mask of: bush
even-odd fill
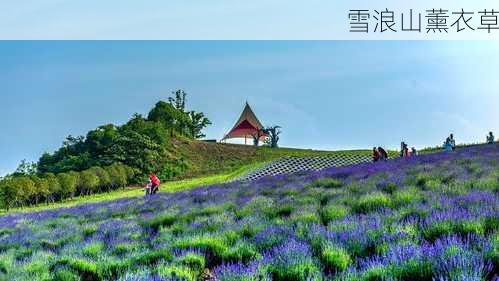
[[[229,250],[229,246],[225,238],[218,235],[213,235],[205,234],[203,235],[199,235],[188,237],[183,237],[177,240],[173,245],[174,248],[185,249],[197,249],[205,251],[207,254],[209,259],[207,261],[209,265],[212,265],[220,263],[222,259],[224,254]]]
[[[422,197],[421,196],[416,188],[412,188],[414,189],[408,189],[395,192],[392,196],[393,205],[397,207],[405,206],[415,202],[420,201]]]
[[[345,270],[350,264],[353,261],[347,251],[339,247],[328,244],[322,249],[321,257],[321,261],[322,260],[327,270],[333,272],[339,272]]]
[[[168,226],[166,227],[172,226],[177,219],[178,219],[178,215],[168,212],[164,213],[156,216],[149,220],[141,222],[143,223],[141,224],[145,227],[151,228],[152,230],[157,231],[163,226]]]
[[[198,277],[198,273],[194,271],[188,267],[176,265],[160,265],[157,270],[158,274],[162,277],[167,278],[167,280],[175,280],[192,281],[196,281]]]
[[[222,258],[224,262],[231,263],[241,262],[246,263],[259,257],[260,255],[254,245],[246,241],[241,241],[235,245],[224,252]]]
[[[321,209],[320,214],[323,224],[327,224],[331,221],[341,219],[345,217],[348,213],[348,211],[344,206],[338,205],[328,205]]]
[[[391,201],[390,197],[380,192],[368,194],[361,197],[353,203],[352,210],[357,213],[367,213],[379,210],[383,208],[387,208],[391,206]]]
[[[188,253],[182,256],[178,259],[178,263],[182,265],[186,266],[197,271],[201,273],[203,269],[204,269],[206,264],[205,257],[202,255],[195,253],[192,252],[188,252]]]
[[[309,184],[310,187],[323,188],[338,188],[343,186],[343,182],[341,180],[332,178],[322,178],[318,179]]]

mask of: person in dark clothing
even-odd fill
[[[380,160],[386,161],[388,159],[388,155],[386,151],[386,149],[385,151],[382,147],[378,147],[377,149],[379,153],[380,157]]]
[[[452,148],[452,150],[455,150],[456,148],[456,144],[453,134],[451,133],[449,137],[449,143]]]
[[[487,144],[493,144],[495,140],[494,137],[493,133],[491,132],[489,132],[489,136],[488,134],[486,141],[487,139]]]
[[[400,156],[403,157],[408,157],[409,155],[408,145],[404,142],[402,142],[401,145],[401,149]]]
[[[376,162],[380,160],[380,154],[377,148],[375,147],[373,147],[373,152],[372,156],[373,158],[373,162]]]

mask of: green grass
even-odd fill
[[[196,187],[223,183],[244,175],[264,165],[269,162],[286,156],[291,157],[303,157],[349,155],[371,155],[371,150],[358,150],[326,151],[306,149],[284,148],[274,149],[262,146],[258,147],[246,145],[215,143],[210,143],[181,139],[177,139],[174,144],[176,152],[189,161],[189,169],[180,178],[162,183],[160,192],[177,192],[187,190]],[[12,212],[28,212],[59,208],[70,207],[80,204],[92,203],[139,196],[143,196],[144,192],[142,187],[134,186],[110,192],[77,197],[60,202],[12,209],[8,211],[0,210],[0,215]]]
[[[70,207],[81,204],[94,203],[118,199],[140,196],[144,195],[144,188],[135,186],[113,191],[107,193],[103,193],[77,197],[60,202],[39,205],[21,208],[15,208],[8,211],[0,210],[0,215],[12,212],[28,212],[50,209]],[[190,179],[172,181],[161,183],[160,192],[177,192],[187,190],[196,187],[223,183],[236,178],[245,174],[264,165],[266,163],[255,163],[241,167],[232,172],[213,175]]]
[[[288,148],[280,148],[274,149],[264,146],[257,147],[249,145],[232,144],[224,143],[211,143],[177,138],[172,141],[172,154],[176,155],[181,159],[185,160],[187,167],[178,177],[179,179],[192,178],[216,174],[230,173],[244,166],[268,162],[287,156],[290,157],[305,157],[337,155],[364,155],[371,156],[373,152],[369,149],[363,150],[323,151],[319,150]],[[398,152],[389,151],[389,155],[396,155]]]

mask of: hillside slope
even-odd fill
[[[176,178],[187,178],[231,172],[245,166],[252,164],[265,163],[286,156],[296,156],[301,157],[354,154],[357,155],[371,155],[371,150],[324,151],[303,149],[285,148],[280,148],[272,149],[268,147],[220,143],[214,143],[178,138],[172,140],[171,155],[175,158],[186,164],[186,169]]]
[[[23,214],[19,213],[0,217],[0,280],[191,280],[217,277],[219,281],[240,280],[298,280],[320,280],[364,281],[373,280],[496,280],[499,274],[499,145],[485,145],[460,149],[454,152],[432,154],[377,163],[368,163],[301,174],[271,177],[249,183],[236,182],[169,194],[163,193],[151,198],[131,198],[71,208]]]

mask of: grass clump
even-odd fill
[[[343,271],[351,264],[352,260],[350,256],[346,250],[342,248],[333,245],[327,244],[322,250],[321,254],[321,258],[327,270],[334,273]]]
[[[190,281],[194,281],[198,280],[198,273],[190,268],[185,266],[177,265],[166,264],[164,265],[160,265],[157,269],[157,271],[158,275],[169,280],[177,280]]]
[[[158,215],[153,218],[149,220],[145,221],[142,222],[142,225],[151,229],[154,231],[158,231],[161,227],[167,227],[172,226],[177,219],[179,215],[169,212],[165,212],[165,213]]]
[[[379,210],[385,208],[390,208],[392,203],[390,197],[383,193],[378,192],[367,194],[362,196],[357,200],[352,203],[352,210],[356,213],[367,213]]]
[[[343,182],[341,180],[332,178],[322,178],[315,180],[308,185],[309,187],[322,188],[330,189],[335,188],[339,188],[343,186]]]
[[[104,244],[101,242],[95,242],[85,246],[82,251],[82,253],[86,256],[94,259],[98,257],[104,249]]]
[[[341,205],[333,204],[331,204],[324,207],[320,210],[320,215],[322,222],[326,225],[330,222],[336,220],[344,218],[348,213],[348,209],[345,207]]]
[[[241,262],[246,263],[259,257],[260,255],[256,247],[252,244],[246,241],[241,241],[227,250],[223,254],[223,258],[224,262],[232,263]]]

